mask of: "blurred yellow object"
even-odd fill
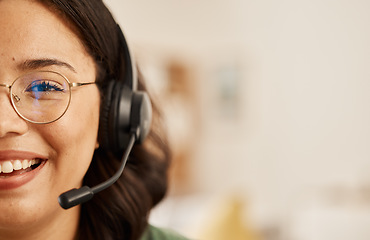
[[[210,220],[202,231],[200,235],[200,240],[259,240],[261,239],[253,228],[247,225],[247,224],[243,219],[244,209],[245,203],[238,198],[232,198],[220,207],[214,214],[214,216],[210,216]]]

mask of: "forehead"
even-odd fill
[[[62,14],[56,14],[56,11],[51,11],[51,9],[40,3],[36,1],[22,0],[0,0],[0,22],[2,29],[8,33],[6,36],[10,37],[15,36],[22,38],[27,34],[36,33],[39,37],[43,37],[47,36],[52,37],[56,34],[53,30],[62,31],[63,34],[67,33],[71,34],[72,31],[69,28],[66,21],[60,17]],[[10,30],[13,30],[15,34],[11,34]],[[48,32],[45,36],[44,32],[46,29]]]
[[[20,61],[24,61],[28,59],[34,59],[47,58],[60,59],[73,65],[76,64],[83,68],[90,67],[93,65],[91,57],[90,57],[77,34],[73,31],[69,22],[59,14],[42,4],[36,1],[24,0],[0,0],[0,66],[7,63],[10,59]],[[91,61],[86,65],[86,61]]]

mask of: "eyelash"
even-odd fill
[[[37,81],[33,81],[25,90],[26,91],[40,92],[59,91],[61,92],[65,90],[65,89],[60,86],[61,85],[53,81],[41,80],[35,80]]]

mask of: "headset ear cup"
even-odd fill
[[[152,108],[150,100],[148,96],[145,92],[139,91],[134,92],[121,82],[112,80],[108,83],[101,106],[99,133],[99,140],[100,146],[107,151],[113,152],[118,155],[122,154],[129,141],[131,131],[136,131],[137,135],[137,142],[140,143],[144,141],[150,130],[152,117]]]
[[[109,135],[110,131],[109,128],[110,122],[111,122],[109,117],[110,115],[111,110],[113,101],[112,100],[113,96],[113,92],[115,88],[115,81],[111,80],[108,84],[103,94],[103,97],[100,110],[100,117],[99,130],[98,137],[100,146],[104,149],[109,150],[111,144],[110,140],[111,138]]]
[[[152,108],[150,100],[148,96],[145,92],[140,91],[136,91],[135,93],[134,91],[132,98],[130,120],[131,130],[137,130],[137,142],[142,143],[148,134],[150,130],[152,118]]]

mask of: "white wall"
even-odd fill
[[[355,189],[370,185],[370,154],[370,67],[370,13],[370,2],[357,0],[314,0],[306,1],[286,0],[282,1],[264,0],[212,0],[184,1],[106,0],[125,30],[127,36],[135,46],[147,47],[148,53],[161,51],[165,54],[181,56],[197,64],[204,125],[201,134],[193,139],[199,142],[193,171],[194,179],[205,192],[227,194],[241,190],[249,198],[254,210],[255,218],[262,223],[269,221],[280,221],[292,212],[291,208],[302,195],[307,195],[312,189],[341,188]],[[236,104],[237,114],[230,117],[219,115],[223,108],[219,106],[217,72],[226,69],[233,71],[236,87]]]

